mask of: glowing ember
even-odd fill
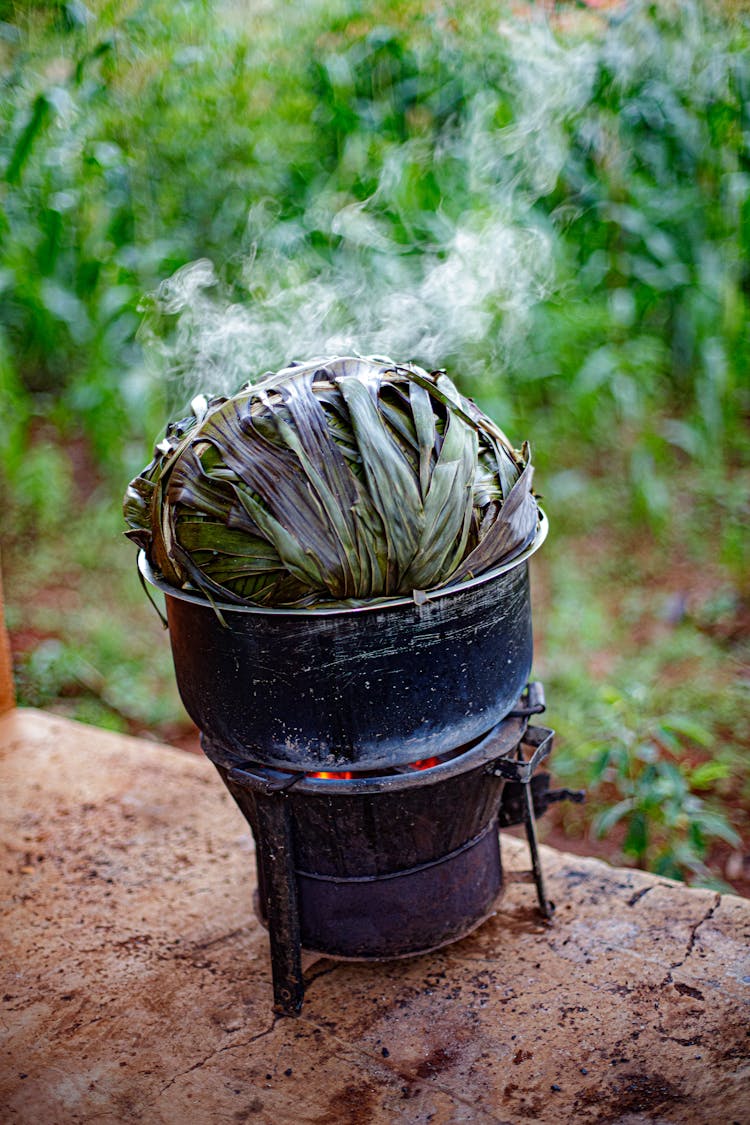
[[[366,777],[371,775],[349,771],[333,772],[317,772],[306,775],[313,779],[350,780],[357,777]],[[440,764],[444,760],[439,757],[430,757],[430,758],[419,760],[409,763],[407,768],[413,770],[425,770],[430,769]],[[394,771],[388,770],[388,774]]]

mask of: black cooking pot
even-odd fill
[[[186,709],[199,728],[222,747],[224,764],[252,761],[305,772],[371,769],[408,763],[449,752],[483,735],[508,714],[527,682],[532,665],[532,633],[528,561],[547,536],[547,521],[543,515],[535,541],[520,557],[470,581],[427,594],[423,605],[410,598],[383,599],[358,608],[270,609],[220,604],[224,624],[210,603],[199,595],[172,587],[156,576],[142,553],[138,564],[145,579],[164,593],[178,688]]]

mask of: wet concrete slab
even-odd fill
[[[63,1125],[102,1121],[162,1123],[390,1123],[617,1122],[743,1123],[750,1121],[750,900],[704,891],[544,848],[542,852],[556,914],[548,926],[536,914],[533,885],[512,879],[529,866],[524,844],[502,838],[508,887],[495,915],[474,934],[443,951],[403,961],[360,965],[318,960],[307,967],[307,996],[300,1019],[273,1016],[267,936],[253,915],[254,857],[249,831],[208,762],[157,744],[118,736],[32,711],[12,711],[0,720],[3,959],[1,1103],[3,1122]]]

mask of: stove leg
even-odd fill
[[[301,962],[300,929],[290,821],[287,803],[282,794],[268,796],[257,792],[255,797],[259,831],[257,844],[264,875],[268,927],[270,939],[275,1011],[283,1015],[299,1015],[304,997],[304,981]]]
[[[536,887],[540,911],[545,919],[551,919],[554,907],[547,897],[542,867],[538,849],[535,818],[531,786],[528,782],[523,785],[525,808],[524,820],[528,844],[532,863],[533,875]]]

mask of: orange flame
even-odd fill
[[[357,776],[353,771],[343,771],[341,772],[317,772],[308,774],[307,776],[314,779],[350,780]],[[408,768],[414,770],[425,770],[433,768],[441,763],[441,758],[437,757],[430,757],[430,758],[419,760],[408,764]]]

